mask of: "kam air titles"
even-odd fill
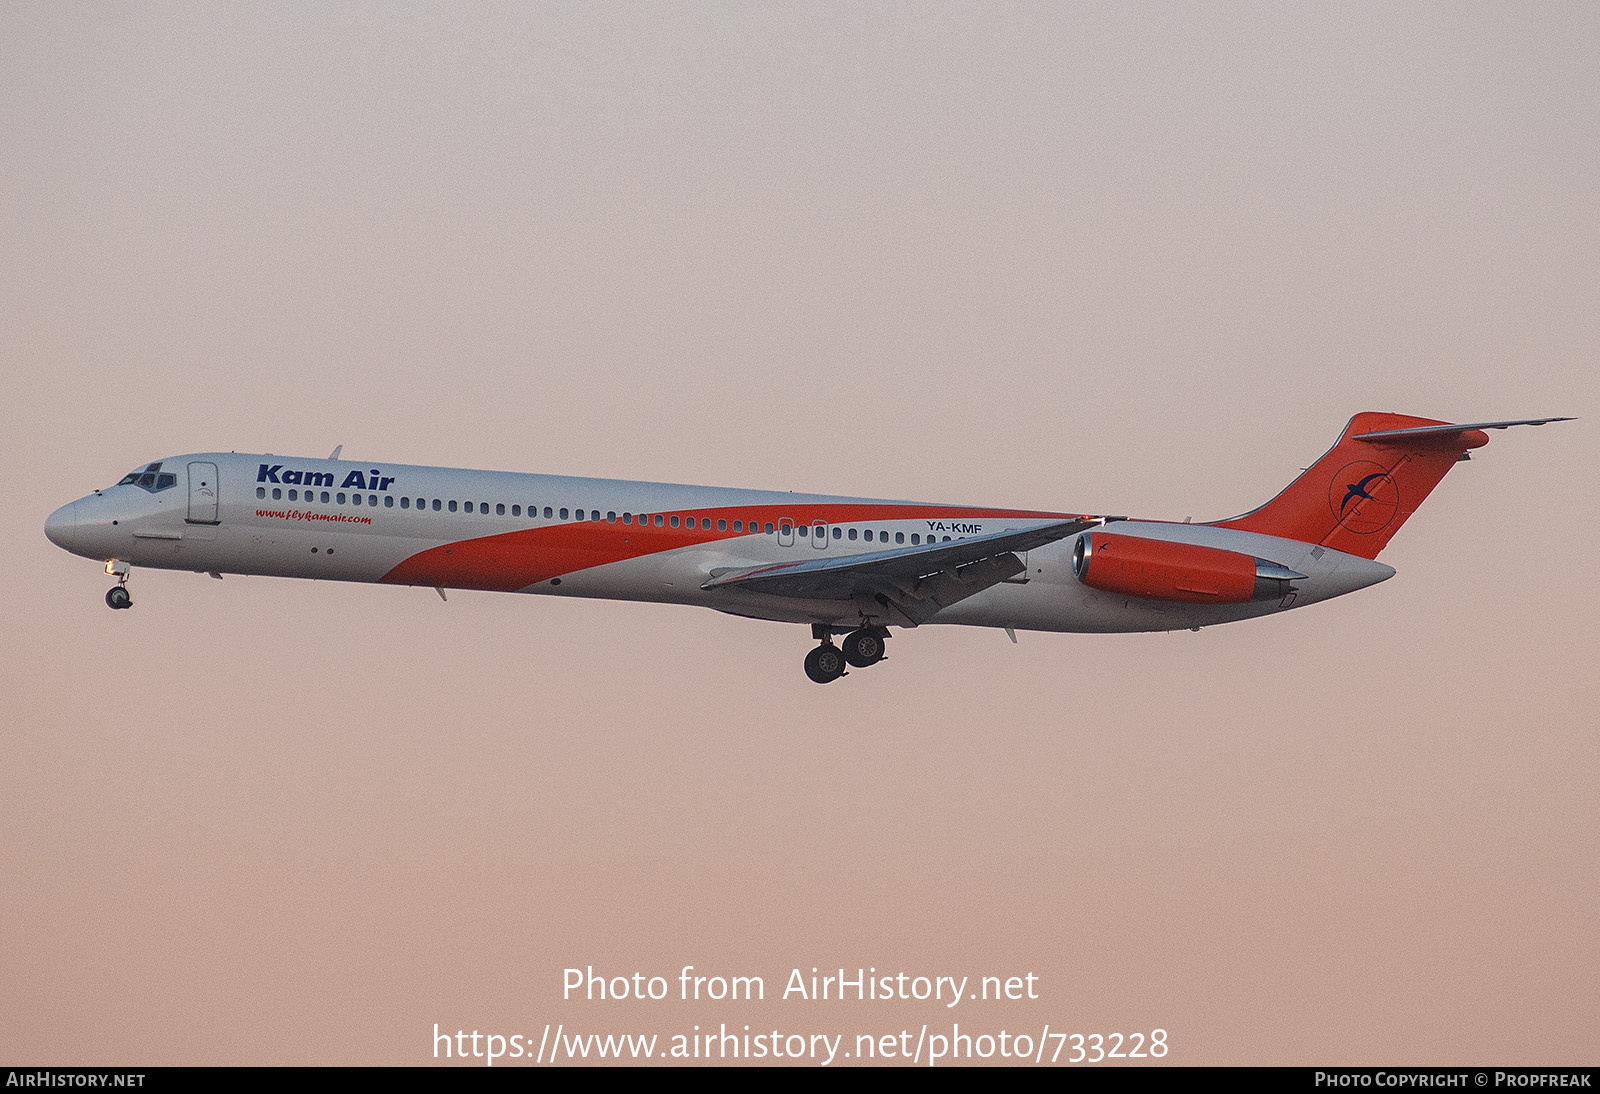
[[[333,487],[333,473],[311,471],[299,469],[285,469],[283,464],[270,465],[262,462],[258,468],[257,483],[265,483],[319,487]],[[382,476],[377,468],[367,473],[356,469],[350,471],[339,485],[339,489],[351,489],[385,492],[396,479],[392,476]]]

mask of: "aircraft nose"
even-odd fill
[[[46,519],[44,531],[51,542],[66,550],[71,550],[76,536],[77,518],[77,502],[72,502],[57,509]]]

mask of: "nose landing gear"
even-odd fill
[[[132,603],[131,596],[127,588],[127,584],[132,565],[122,560],[109,560],[105,566],[106,574],[117,577],[119,583],[107,591],[105,598],[107,604],[111,609],[120,610],[130,608]]]

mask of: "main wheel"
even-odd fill
[[[860,629],[847,635],[842,643],[842,652],[845,659],[851,666],[859,668],[869,667],[884,658],[885,648],[883,637],[877,632],[866,629]]]
[[[812,681],[821,684],[830,683],[845,674],[845,659],[837,647],[825,644],[815,648],[805,657],[805,672]]]
[[[126,609],[131,607],[131,596],[125,587],[121,585],[117,585],[108,590],[105,599],[108,606],[113,609]]]

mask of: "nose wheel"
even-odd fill
[[[131,569],[130,563],[119,560],[111,560],[106,563],[105,573],[118,579],[118,584],[107,591],[105,598],[107,605],[114,610],[122,610],[130,608],[132,603],[131,595],[126,587]]]

